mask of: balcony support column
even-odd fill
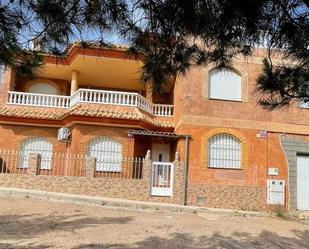
[[[79,85],[79,72],[77,70],[73,70],[72,72],[71,79],[71,89],[70,93],[71,97],[78,89]]]

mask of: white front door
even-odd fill
[[[298,156],[297,159],[297,209],[302,210],[309,210],[309,156]]]
[[[173,192],[173,163],[170,163],[170,144],[152,144],[152,178],[151,195],[158,196],[172,196]]]
[[[170,145],[168,144],[153,144],[152,147],[152,161],[157,162],[169,162],[170,160]]]

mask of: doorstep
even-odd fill
[[[223,215],[234,216],[263,216],[267,215],[266,213],[258,212],[227,209],[205,208],[194,206],[189,206],[176,204],[160,203],[156,202],[136,201],[123,199],[92,196],[52,192],[28,189],[14,188],[4,187],[0,187],[0,196],[4,197],[8,197],[31,198],[45,200],[58,201],[66,203],[72,203],[76,204],[85,205],[99,206],[111,208],[122,208],[138,210],[156,210],[163,211],[178,212],[200,214],[211,213]]]

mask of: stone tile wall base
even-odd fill
[[[238,186],[230,186],[208,185],[202,184],[204,185],[189,185],[189,189],[188,193],[189,199],[189,205],[202,206],[212,208],[217,208],[254,211],[268,210],[266,203],[267,189],[262,187]]]
[[[5,187],[9,187],[29,189],[72,194],[76,194],[114,198],[119,198],[131,200],[149,201],[167,203],[182,204],[183,194],[182,189],[176,185],[174,188],[174,195],[171,197],[154,197],[150,195],[150,182],[146,179],[134,179],[100,178],[76,177],[49,176],[37,175],[0,174],[0,186]]]

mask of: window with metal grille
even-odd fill
[[[217,134],[209,139],[209,156],[208,154],[209,163],[208,167],[215,168],[228,168],[237,169],[241,168],[241,142],[235,137],[231,135],[227,134]]]
[[[210,71],[209,76],[209,98],[214,99],[228,100],[237,101],[241,101],[241,76],[229,69],[225,68],[223,69],[215,69]]]
[[[41,137],[31,137],[24,140],[23,141],[21,145],[21,153],[20,158],[19,167],[24,168],[28,168],[29,156],[32,153],[39,154],[41,158],[40,163],[40,169],[51,169],[51,162],[53,149],[53,145],[46,139]]]
[[[120,172],[121,170],[122,152],[122,145],[118,142],[112,138],[108,137],[100,137],[93,139],[90,143],[88,149],[88,157],[95,158],[96,158],[96,171],[115,172]]]

